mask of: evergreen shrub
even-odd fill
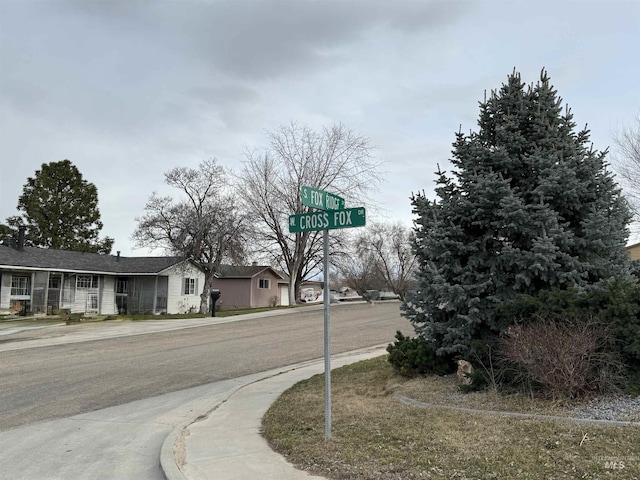
[[[455,365],[454,358],[448,355],[442,356],[437,356],[435,346],[421,337],[406,337],[398,330],[395,336],[396,340],[393,344],[389,344],[386,351],[389,353],[388,360],[396,372],[406,377],[414,377],[420,375],[431,374],[444,375],[455,371]]]

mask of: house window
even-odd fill
[[[81,289],[98,288],[98,276],[93,275],[78,275],[76,282],[76,288]]]
[[[261,289],[269,289],[270,287],[270,279],[259,279],[258,282],[258,288]]]
[[[116,293],[119,294],[127,294],[128,290],[128,279],[126,278],[118,278],[116,281]]]
[[[60,289],[61,287],[61,276],[59,275],[50,275],[49,279],[48,288],[53,289]]]
[[[11,281],[11,296],[26,296],[30,295],[30,276],[12,276]]]
[[[196,279],[192,278],[185,278],[184,281],[184,295],[195,295],[196,293]]]
[[[97,313],[98,311],[98,295],[95,294],[91,294],[87,296],[87,300],[86,311],[89,313]]]

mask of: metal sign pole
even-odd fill
[[[289,215],[289,223],[288,227],[289,233],[297,233],[311,231],[323,231],[324,249],[323,267],[324,273],[324,350],[325,386],[325,440],[331,439],[331,376],[330,353],[330,335],[329,331],[330,317],[330,289],[329,266],[329,230],[366,226],[366,211],[364,207],[346,209],[344,198],[319,189],[307,186],[301,186],[301,201],[303,205],[320,210],[293,214]]]
[[[330,317],[330,306],[329,267],[329,230],[324,230],[323,234],[324,246],[323,272],[324,276],[324,357],[325,379],[325,440],[331,439],[331,377],[330,354],[329,329]]]

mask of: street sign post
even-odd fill
[[[347,209],[343,198],[325,191],[306,186],[301,186],[301,204],[320,210],[301,214],[293,214],[289,216],[289,233],[297,233],[324,230],[323,235],[324,244],[323,248],[324,304],[324,336],[325,400],[325,439],[329,440],[331,436],[331,376],[329,334],[330,313],[329,278],[329,230],[364,226],[366,222],[366,212],[364,207],[353,208]]]
[[[366,225],[366,212],[364,207],[326,211],[317,211],[301,214],[289,215],[289,233],[295,233],[313,231],[338,229],[360,227]]]
[[[345,201],[343,198],[325,191],[306,186],[301,186],[301,199],[303,205],[323,210],[341,210],[345,208]]]
[[[329,277],[329,230],[323,230],[323,278],[324,282],[323,291],[324,331],[324,380],[325,426],[325,440],[331,439],[331,372],[330,349],[330,300]]]

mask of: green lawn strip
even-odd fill
[[[436,408],[419,408],[403,405],[389,394],[405,382],[395,377],[391,368],[382,357],[339,369],[332,374],[332,440],[324,441],[324,419],[323,376],[319,375],[296,385],[284,393],[273,405],[263,419],[263,432],[271,446],[298,467],[332,479],[401,479],[434,478],[484,479],[503,478],[549,479],[600,478],[631,479],[640,478],[640,426],[621,427],[575,424],[567,422],[501,417],[485,414],[472,414]],[[486,394],[489,409],[503,406],[495,395]],[[440,400],[457,393],[453,383],[450,389],[441,389]],[[482,407],[480,394],[474,394],[473,402],[476,407]],[[534,406],[537,414],[544,410],[538,401]],[[550,402],[551,413],[557,413],[558,407]],[[514,404],[513,399],[506,398],[506,405]]]
[[[117,319],[121,319],[137,321],[164,319],[178,319],[201,318],[211,317],[211,313],[202,314],[198,313],[192,313],[190,314],[173,314],[153,315],[149,314],[145,315],[140,315],[118,316]],[[286,310],[293,307],[285,306],[287,307],[268,307],[248,308],[224,309],[216,312],[216,317],[226,317],[246,314],[257,313],[279,310]]]
[[[210,313],[202,314],[198,313],[180,314],[161,314],[157,315],[153,314],[117,315],[100,315],[75,313],[66,315],[56,316],[19,317],[1,318],[1,325],[4,327],[57,324],[65,322],[69,324],[74,323],[92,323],[108,321],[135,321],[160,320],[183,319],[194,319],[211,317]],[[279,310],[285,310],[296,307],[303,307],[306,305],[293,305],[295,306],[228,309],[216,311],[216,317],[226,317]]]

